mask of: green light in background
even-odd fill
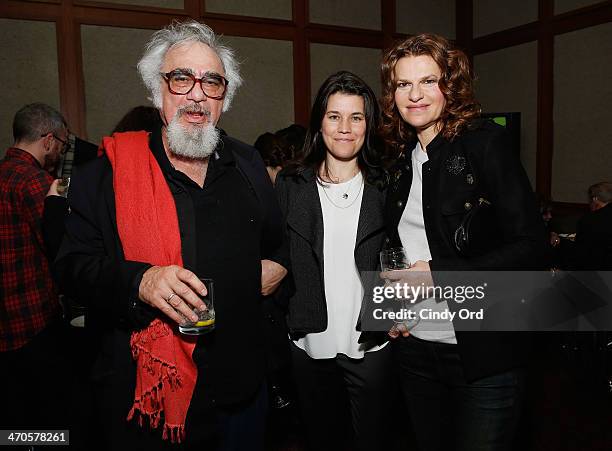
[[[507,123],[506,117],[496,117],[492,119],[494,120],[493,121],[499,125],[506,127]]]

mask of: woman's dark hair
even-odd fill
[[[147,106],[138,106],[131,109],[116,125],[112,132],[113,133],[132,131],[144,131],[153,132],[159,129],[163,124],[161,120],[159,112],[156,108]]]
[[[293,124],[285,128],[276,131],[275,134],[283,143],[285,154],[285,158],[284,163],[295,159],[296,155],[300,152],[304,145],[307,129],[299,124]]]
[[[327,78],[320,87],[314,102],[307,131],[303,149],[296,159],[296,164],[293,169],[297,174],[308,168],[313,168],[316,172],[325,160],[327,151],[320,131],[322,122],[325,115],[329,98],[336,93],[361,96],[364,101],[366,131],[363,145],[357,156],[358,165],[363,174],[365,181],[380,188],[384,186],[384,172],[381,166],[381,149],[378,145],[379,141],[376,136],[380,120],[380,112],[375,95],[370,87],[358,76],[348,71],[340,71]]]
[[[431,57],[441,70],[441,77],[438,83],[446,101],[446,105],[439,120],[441,126],[440,132],[447,140],[453,140],[469,123],[473,119],[480,115],[481,108],[475,98],[473,85],[474,79],[466,54],[452,45],[449,41],[438,35],[425,33],[410,37],[399,43],[385,53],[381,68],[382,72],[383,94],[381,99],[382,111],[382,124],[381,133],[388,145],[400,151],[405,142],[415,138],[415,130],[403,120],[395,104],[395,96],[396,86],[394,78],[394,70],[397,63],[400,59],[409,56],[420,56],[425,55]]]
[[[269,132],[266,132],[258,137],[253,145],[259,152],[266,166],[272,167],[283,166],[287,160],[281,139],[274,134]]]

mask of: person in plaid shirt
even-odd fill
[[[50,270],[50,263],[46,254],[41,226],[45,198],[53,182],[51,173],[57,166],[61,156],[68,148],[68,131],[66,122],[60,113],[51,107],[40,102],[24,106],[16,113],[13,124],[14,146],[8,149],[0,165],[0,398],[9,402],[3,406],[0,423],[3,428],[14,426],[19,428],[48,427],[59,417],[54,405],[50,409],[43,407],[58,390],[61,384],[60,365],[65,348],[61,342],[61,308]]]

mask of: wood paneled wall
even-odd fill
[[[84,24],[151,29],[160,28],[175,19],[193,18],[204,21],[216,31],[225,35],[287,40],[293,43],[293,77],[295,122],[307,124],[311,99],[309,43],[319,43],[384,49],[404,35],[396,33],[396,0],[380,0],[381,30],[371,30],[311,23],[309,19],[309,0],[292,0],[292,20],[284,20],[211,13],[206,11],[205,0],[184,0],[184,8],[180,10],[138,6],[80,0],[3,0],[0,4],[0,18],[52,21],[56,23],[59,70],[61,109],[77,135],[86,136],[85,106],[80,28]],[[484,36],[474,37],[473,0],[456,0],[456,40],[471,56],[533,41],[538,42],[537,138],[536,190],[548,198],[551,191],[553,139],[553,81],[554,39],[556,35],[612,21],[612,0],[605,1],[560,14],[555,14],[554,0],[538,0],[538,17],[536,21]]]

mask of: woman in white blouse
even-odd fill
[[[388,366],[390,359],[384,334],[360,333],[358,325],[364,291],[360,272],[378,270],[378,256],[384,237],[383,210],[384,194],[384,174],[379,164],[380,156],[374,144],[379,112],[374,94],[364,81],[350,72],[343,71],[332,75],[322,85],[315,100],[303,152],[297,163],[278,175],[276,188],[285,218],[292,280],[296,288],[288,300],[288,324],[292,340],[293,370],[308,444],[313,449],[356,449],[371,450],[384,449],[386,418],[390,371]]]

